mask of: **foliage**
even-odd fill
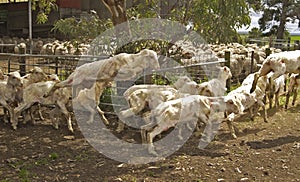
[[[112,24],[110,20],[104,20],[100,19],[98,15],[95,13],[86,14],[89,16],[82,16],[79,20],[74,17],[63,19],[58,20],[54,25],[52,31],[58,31],[65,35],[67,39],[76,40],[79,42],[86,42],[97,37],[100,34],[107,29],[112,26]]]
[[[255,27],[251,29],[248,33],[248,38],[258,38],[262,37],[263,33],[262,32],[259,28]]]
[[[192,29],[197,31],[205,38],[207,42],[214,43],[219,43],[223,42],[225,43],[239,40],[239,36],[236,29],[250,24],[249,10],[250,6],[247,2],[252,0],[235,0],[234,2],[223,0],[189,0],[191,1],[183,0],[168,1],[152,0],[145,0],[141,1],[133,0],[133,7],[127,10],[127,16],[134,19],[145,18],[163,18],[177,21],[185,25],[190,25]],[[56,23],[54,30],[59,30],[66,35],[68,35],[72,38],[82,39],[82,37],[92,37],[100,29],[109,27],[110,24],[105,21],[99,23],[99,19],[94,19],[86,21],[82,20],[78,21],[74,18],[61,20]],[[49,2],[53,4],[56,0],[42,0],[44,3],[41,7],[48,7],[50,6],[45,6],[45,2]],[[46,8],[43,15],[47,15],[49,8]]]
[[[169,4],[169,2],[156,0],[145,0],[145,3],[140,3],[128,10],[129,17],[141,18],[158,17],[165,18],[177,21],[185,25],[190,25],[192,29],[197,31],[204,37],[206,41],[211,43],[220,42],[227,42],[236,41],[240,38],[236,30],[236,29],[246,25],[250,25],[249,8],[249,4],[244,0],[235,0],[235,4],[230,1],[222,0],[193,0],[189,1],[183,0],[177,0]],[[161,8],[163,7],[169,7],[167,8]]]
[[[48,20],[48,16],[51,12],[54,8],[54,10],[58,8],[57,7],[56,1],[58,0],[32,0],[32,10],[39,10],[38,14],[37,15],[37,23],[39,24],[43,24],[47,22]]]
[[[218,43],[222,42],[226,43],[234,41],[239,38],[236,29],[246,25],[249,25],[251,21],[249,15],[249,7],[247,3],[243,0],[236,0],[234,4],[230,1],[222,0],[206,0],[204,1],[197,1],[193,9],[193,15],[194,21],[196,25],[196,29],[203,35],[208,42],[214,42]]]
[[[269,35],[276,35],[278,39],[282,39],[284,38],[284,34],[285,26],[287,22],[292,22],[299,18],[300,21],[300,0],[262,0],[260,1],[261,5],[259,9],[258,7],[258,10],[263,11],[263,15],[259,20],[260,29],[263,31],[269,29]]]

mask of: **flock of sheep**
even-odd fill
[[[186,76],[179,77],[173,85],[135,85],[125,90],[124,97],[130,107],[118,113],[120,121],[118,131],[125,130],[123,121],[135,115],[140,115],[144,120],[141,129],[141,137],[143,142],[149,144],[148,152],[157,155],[153,142],[154,138],[158,135],[172,127],[176,127],[180,123],[187,123],[192,120],[198,121],[198,127],[203,123],[210,125],[216,113],[225,113],[225,117],[220,120],[228,124],[230,132],[233,138],[237,137],[234,130],[233,123],[244,112],[249,111],[252,118],[257,105],[262,107],[264,112],[264,121],[267,122],[266,97],[271,105],[275,94],[275,107],[279,104],[278,99],[281,94],[286,94],[286,108],[289,102],[289,98],[292,92],[294,93],[293,106],[296,99],[298,87],[300,83],[300,51],[293,51],[281,52],[274,49],[272,54],[267,57],[260,51],[256,51],[255,45],[249,45],[247,50],[241,49],[238,44],[231,44],[227,49],[236,54],[235,59],[248,60],[248,53],[250,48],[256,52],[256,61],[262,65],[257,72],[247,75],[240,86],[226,94],[226,81],[237,73],[225,66],[219,68],[219,75],[214,79],[198,84]],[[54,113],[61,111],[67,120],[69,130],[73,132],[71,115],[68,109],[71,97],[74,110],[81,109],[91,112],[90,117],[87,123],[93,122],[95,113],[99,112],[105,124],[110,125],[103,112],[99,107],[99,99],[105,88],[115,81],[124,81],[134,78],[146,69],[155,70],[160,69],[157,53],[151,50],[145,49],[136,54],[122,53],[104,60],[88,63],[76,68],[72,74],[64,81],[60,81],[56,75],[46,75],[41,68],[36,67],[23,77],[17,72],[12,72],[6,75],[1,74],[0,90],[0,103],[5,109],[5,117],[9,112],[10,122],[13,128],[16,129],[22,114],[23,122],[30,120],[34,122],[33,114],[42,106],[50,106],[51,119],[54,127],[58,129],[58,120]],[[219,57],[223,57],[224,45],[211,46],[213,50]],[[286,93],[284,88],[287,79],[289,79],[289,87]],[[244,64],[238,64],[236,66],[244,66]],[[44,117],[40,113],[41,120]]]

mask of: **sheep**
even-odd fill
[[[22,79],[23,84],[24,88],[30,85],[30,84],[39,82],[48,80],[48,78],[49,78],[47,74],[45,74],[43,70],[39,67],[35,67],[29,71],[29,73],[23,76]]]
[[[278,77],[286,73],[300,73],[300,50],[295,50],[297,51],[288,51],[272,54],[270,55],[266,58],[258,72],[258,76],[254,80],[250,91],[251,93],[255,90],[258,78],[262,76],[264,76],[271,72],[275,72],[274,73],[271,77],[271,81],[272,81]]]
[[[104,113],[99,107],[99,95],[102,95],[103,89],[104,88],[112,86],[110,82],[95,82],[91,88],[85,88],[79,91],[79,93],[76,97],[72,99],[72,104],[74,109],[77,110],[86,110],[90,112],[90,117],[88,121],[87,122],[88,124],[93,123],[95,113],[94,108],[96,108],[98,112],[101,116],[105,124],[109,125],[109,122],[105,116],[104,117]],[[100,94],[98,95],[95,94]]]
[[[21,77],[19,73],[20,72],[12,72],[8,74],[7,82],[0,82],[0,104],[6,109],[7,109],[10,115],[10,122],[14,130],[15,128],[16,130],[16,124],[14,121],[15,113],[13,107],[9,104],[15,101],[16,93],[18,88],[23,86],[22,83]]]
[[[58,88],[82,85],[87,82],[88,83],[99,82],[99,85],[102,85],[104,87],[96,89],[95,97],[98,101],[103,91],[107,85],[100,82],[108,83],[112,81],[122,81],[130,79],[141,73],[146,68],[156,69],[160,68],[158,61],[157,53],[151,50],[146,49],[137,54],[132,54],[122,53],[111,58],[95,62],[89,63],[82,65],[75,70],[66,80],[55,84],[53,88],[49,90],[50,91],[45,94],[45,98]],[[101,116],[104,116],[102,111],[98,107],[97,109]],[[108,121],[105,118],[104,122]]]
[[[150,84],[149,87],[142,89],[138,89],[131,93],[129,96],[125,97],[126,101],[129,103],[130,107],[129,109],[122,111],[119,113],[121,118],[126,118],[138,113],[143,110],[146,106],[148,104],[150,109],[152,109],[162,102],[164,102],[178,97],[179,93],[178,92],[175,88],[169,87],[161,87],[159,90],[157,86],[156,85],[152,88]],[[128,93],[124,93],[125,96]],[[153,96],[154,97],[156,98],[154,100]]]
[[[154,149],[153,140],[157,135],[176,125],[181,122],[191,121],[200,119],[205,123],[212,121],[211,116],[216,112],[221,112],[227,110],[234,112],[239,112],[238,109],[237,104],[235,103],[226,96],[216,98],[197,95],[192,95],[186,97],[173,100],[161,103],[155,109],[151,110],[151,116],[148,118],[154,119],[155,122],[148,121],[147,124],[142,127],[142,130],[146,130],[150,132],[147,133],[148,147],[148,151],[152,154],[157,155]],[[153,123],[156,125],[153,128]]]
[[[55,85],[51,91],[53,91],[57,88],[83,84],[84,82],[105,81],[124,81],[130,79],[134,77],[145,69],[148,68],[155,69],[159,69],[159,65],[157,56],[156,52],[146,49],[137,54],[132,54],[122,53],[113,57],[107,59],[85,64],[78,67],[75,70],[66,80],[59,83]]]
[[[200,84],[196,84],[196,82],[190,80],[190,78],[186,76],[179,78],[174,84],[175,88],[176,88],[182,93],[187,93],[193,95],[217,96],[223,96],[227,90],[226,85],[226,80],[232,77],[232,74],[230,70],[227,66],[226,66],[218,68],[220,71],[218,75],[218,78],[215,78],[207,82],[204,82]]]
[[[71,118],[71,117],[66,107],[71,96],[71,89],[69,88],[61,88],[56,90],[48,97],[44,97],[44,93],[50,90],[56,83],[55,81],[44,81],[46,82],[42,82],[34,83],[24,88],[23,93],[23,100],[20,104],[19,106],[14,109],[15,117],[14,116],[15,130],[18,123],[18,117],[21,112],[25,110],[30,108],[33,104],[38,103],[42,105],[55,105],[55,106],[60,108],[60,110],[65,116],[67,120],[68,126],[69,131],[73,133],[74,131],[72,127]],[[52,119],[53,125],[57,130],[59,124],[55,123]]]
[[[269,81],[269,84],[273,84],[269,86],[270,90],[269,95],[268,93],[269,103],[269,108],[272,108],[273,98],[275,94],[275,107],[276,109],[279,105],[279,96],[283,94],[284,92],[286,81],[286,79],[287,75],[285,74],[283,75],[282,75],[277,78],[272,82],[273,81]],[[269,74],[268,73],[267,77],[270,78],[272,74],[273,73]]]
[[[241,86],[232,91],[228,93],[228,97],[229,96],[234,98],[241,108],[240,110],[244,111],[249,108],[251,120],[252,118],[252,121],[254,117],[253,112],[253,107],[256,102],[260,107],[264,108],[263,109],[263,114],[264,112],[263,118],[266,123],[267,121],[267,113],[264,102],[267,89],[268,89],[268,77],[266,76],[261,77],[258,79],[258,83],[254,92],[250,93],[250,90],[254,80],[258,75],[258,73],[254,73],[247,76],[245,80],[243,82]],[[229,117],[231,119],[228,121],[232,122],[237,116],[234,116],[234,114]],[[227,116],[231,115],[229,114],[231,113],[226,113]],[[236,135],[232,137],[236,138]]]
[[[295,104],[298,92],[298,90],[300,83],[300,74],[292,74],[290,77],[290,79],[289,88],[287,92],[286,97],[285,109],[289,108],[288,107],[289,102],[289,98],[292,92],[294,94],[293,97],[292,105],[294,106]]]

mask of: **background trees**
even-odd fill
[[[177,21],[200,33],[208,42],[213,43],[229,42],[238,40],[239,36],[236,30],[244,25],[249,25],[251,21],[249,15],[250,4],[245,0],[235,0],[231,1],[223,0],[165,0],[167,1],[159,0],[148,0],[138,1],[134,0],[133,6],[129,8],[126,7],[126,0],[101,0],[111,14],[111,18],[113,25],[116,25],[128,21],[128,19],[145,18],[164,18]],[[39,20],[41,22],[45,22],[47,14],[54,6],[53,5],[56,0],[42,0],[40,1],[34,1],[40,9],[41,13]]]
[[[276,35],[277,39],[283,39],[284,37],[285,27],[287,22],[291,22],[296,20],[296,19],[300,20],[300,0],[262,0],[257,3],[261,3],[256,8],[257,11],[262,11],[263,15],[259,20],[260,29],[263,31],[269,29],[271,34],[273,34],[272,33]]]

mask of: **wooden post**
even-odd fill
[[[19,60],[19,65],[20,75],[23,76],[26,74],[26,57],[24,56],[21,56]],[[26,53],[26,48],[20,47],[19,46],[19,50],[20,54],[24,54],[25,55]]]
[[[250,73],[253,73],[254,61],[254,51],[252,51],[251,54],[251,62]]]
[[[58,75],[58,71],[59,63],[58,57],[53,58],[55,59],[55,74]]]
[[[266,48],[265,54],[266,52],[266,57],[268,57],[271,53],[271,52],[270,48]]]
[[[299,40],[295,40],[294,43],[294,49],[296,50],[300,50],[300,41]]]
[[[287,51],[290,51],[290,47],[291,39],[289,36],[288,38]]]
[[[230,53],[231,52],[227,51],[225,53],[225,67],[226,65],[229,69],[230,67]],[[231,79],[227,79],[226,85],[227,89],[227,91],[230,91],[231,85]]]

